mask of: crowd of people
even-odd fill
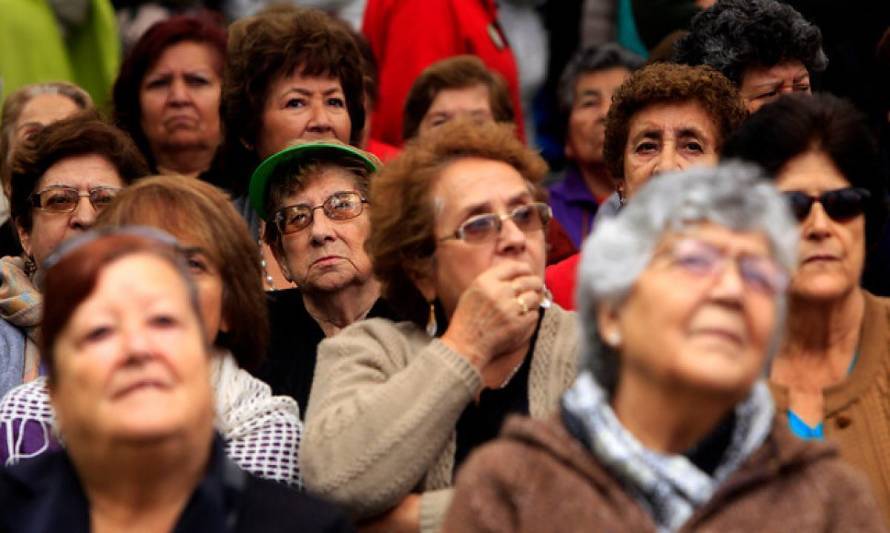
[[[0,133],[0,532],[317,532],[762,531],[890,531],[890,97],[865,107],[819,85],[832,60],[827,34],[791,4],[774,0],[691,1],[682,27],[656,28],[653,9],[642,18],[649,59],[615,41],[580,46],[555,78],[562,152],[555,160],[533,130],[540,110],[529,106],[520,82],[524,64],[498,19],[497,1],[367,0],[362,31],[318,8],[276,4],[230,22],[205,10],[171,15],[124,39],[125,53],[107,95],[61,80],[26,84],[4,95]],[[890,23],[869,46],[890,96]]]

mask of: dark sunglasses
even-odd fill
[[[801,191],[787,191],[783,193],[788,200],[794,216],[799,222],[803,222],[809,215],[814,202],[819,202],[830,218],[839,221],[847,220],[864,213],[871,195],[869,191],[863,188],[849,187],[827,191],[816,197],[811,196]]]

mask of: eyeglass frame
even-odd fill
[[[790,274],[777,262],[771,257],[762,255],[745,253],[737,254],[730,254],[724,249],[719,246],[691,236],[686,236],[678,239],[667,249],[653,254],[653,259],[664,256],[668,259],[670,267],[676,267],[690,274],[704,279],[708,278],[719,279],[725,272],[726,267],[730,259],[734,261],[740,279],[745,287],[749,287],[754,291],[770,297],[776,297],[786,290],[790,282]],[[696,272],[690,266],[681,264],[676,249],[681,242],[692,242],[718,253],[720,266],[716,267],[711,273],[702,273]],[[774,267],[775,283],[770,283],[769,291],[762,291],[748,281],[745,276],[746,270],[741,261],[747,258],[765,260]]]
[[[107,205],[97,206],[92,196],[96,190],[113,191],[112,200],[122,189],[121,187],[103,186],[91,187],[86,193],[74,187],[62,185],[53,185],[33,193],[28,197],[31,207],[48,213],[69,214],[77,210],[81,198],[88,198],[90,203],[94,210],[98,212],[107,207]],[[40,196],[47,192],[59,190],[70,191],[74,192],[78,195],[78,199],[73,203],[71,208],[67,210],[58,210],[50,209],[45,206],[40,205]]]
[[[514,207],[510,212],[504,214],[486,213],[475,215],[470,217],[463,222],[450,234],[436,239],[440,242],[451,240],[459,240],[467,243],[474,244],[486,242],[490,237],[475,241],[465,239],[465,228],[469,223],[483,218],[494,217],[495,223],[495,230],[492,234],[494,237],[499,236],[503,228],[503,222],[508,219],[512,220],[514,215],[519,209],[531,207],[540,208],[544,208],[538,212],[541,217],[541,229],[546,228],[548,223],[553,218],[552,209],[549,205],[544,202],[531,202]],[[522,230],[524,234],[527,231]],[[536,231],[537,229],[529,231]]]
[[[337,191],[327,197],[322,204],[315,206],[307,206],[304,204],[297,204],[284,206],[276,210],[271,220],[280,234],[285,235],[294,234],[302,231],[311,226],[314,222],[314,212],[318,209],[322,209],[324,214],[329,220],[338,221],[342,221],[351,220],[360,216],[364,211],[364,205],[369,205],[370,203],[366,197],[361,193],[357,191]],[[348,194],[357,196],[360,200],[358,212],[354,215],[347,218],[333,218],[323,209],[336,195]],[[306,207],[309,211],[308,223],[295,231],[286,232],[282,224],[283,214],[286,210],[301,207]]]

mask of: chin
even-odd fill
[[[827,302],[839,299],[845,296],[857,288],[858,284],[851,284],[847,278],[840,279],[836,276],[807,276],[800,279],[795,279],[791,287],[790,294],[792,298],[804,301]]]

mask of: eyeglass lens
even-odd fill
[[[460,226],[457,237],[469,242],[477,242],[488,239],[500,233],[504,219],[510,218],[519,229],[524,232],[529,232],[540,229],[549,221],[550,217],[549,207],[540,203],[533,203],[517,207],[506,216],[494,214],[479,215],[471,218]]]
[[[39,207],[46,210],[56,212],[69,212],[75,210],[81,197],[87,196],[94,209],[100,210],[109,205],[116,195],[117,190],[112,188],[106,188],[102,187],[90,190],[88,194],[82,194],[79,190],[68,188],[54,188],[41,191],[38,195]]]
[[[788,191],[784,193],[789,202],[795,218],[800,222],[804,221],[809,215],[814,203],[818,201],[831,219],[842,221],[864,213],[866,202],[870,195],[866,189],[849,187],[825,192],[817,197],[813,197],[801,191]]]
[[[325,215],[332,220],[347,220],[356,217],[361,214],[364,200],[357,192],[339,192],[328,197],[322,205],[312,207],[304,205],[292,206],[282,208],[275,217],[281,233],[287,234],[299,231],[307,227],[312,223],[315,210],[322,209]]]

